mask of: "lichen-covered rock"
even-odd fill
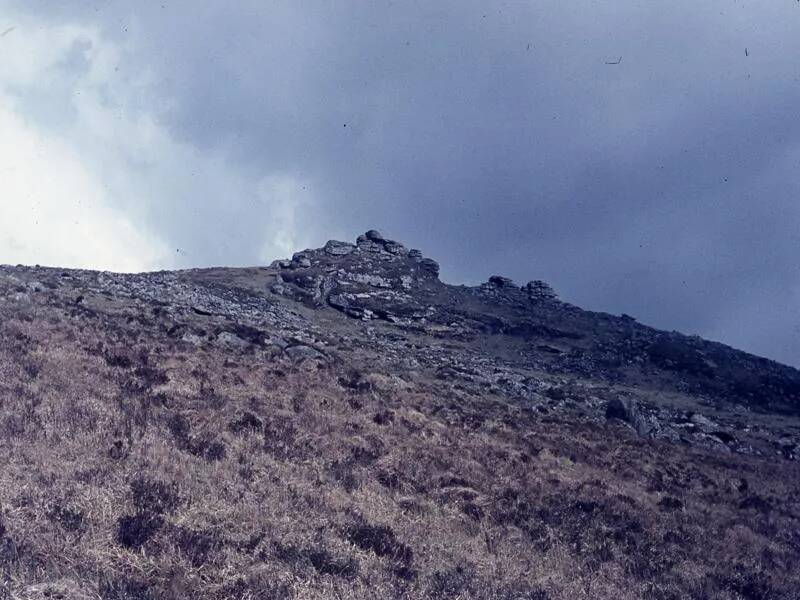
[[[419,265],[422,271],[426,274],[435,278],[438,277],[440,269],[439,264],[434,260],[430,258],[424,258],[419,261]]]
[[[527,283],[524,289],[531,300],[538,301],[557,300],[557,295],[550,285],[540,280],[535,280]]]
[[[357,248],[353,244],[333,240],[329,240],[324,247],[324,251],[328,254],[334,256],[344,256],[353,252]]]
[[[364,235],[369,240],[380,243],[387,241],[382,234],[378,231],[373,229],[366,232]]]
[[[303,345],[294,345],[286,348],[284,352],[290,359],[293,363],[298,363],[310,360],[316,360],[323,361],[326,359],[325,355],[311,346]]]
[[[518,287],[514,284],[513,280],[507,277],[496,275],[494,275],[489,278],[488,283],[493,286],[499,288],[514,288]]]
[[[606,418],[621,420],[630,424],[641,437],[648,437],[651,435],[653,428],[642,415],[635,400],[628,398],[615,397],[609,401],[606,408]]]

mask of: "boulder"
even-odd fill
[[[247,340],[243,339],[234,333],[226,331],[223,331],[217,335],[217,342],[228,347],[242,350],[247,348],[251,345]]]
[[[528,282],[524,288],[530,299],[534,301],[540,301],[553,300],[557,299],[557,295],[550,285],[540,280],[534,280],[529,282]]]
[[[392,280],[375,274],[365,273],[349,273],[342,277],[342,280],[359,283],[373,287],[384,288],[392,288],[393,284]]]
[[[294,345],[285,349],[285,354],[295,363],[300,363],[309,360],[324,360],[325,358],[324,354],[309,346],[303,345]]]
[[[511,288],[516,287],[512,279],[498,275],[494,275],[489,278],[489,283],[494,286],[498,288]]]
[[[325,254],[326,253],[333,256],[342,256],[350,254],[355,250],[355,246],[349,243],[333,240],[329,240],[324,247]]]
[[[383,235],[378,231],[373,229],[366,232],[364,235],[367,239],[376,242],[382,242],[386,241]]]
[[[311,261],[305,253],[295,253],[292,258],[290,266],[293,268],[307,268],[311,267]]]
[[[368,252],[379,253],[384,251],[384,244],[373,241],[367,238],[366,235],[363,235],[358,237],[356,241],[358,249]]]
[[[692,413],[689,418],[689,421],[693,424],[699,427],[704,429],[708,429],[715,428],[716,424],[712,421],[706,417],[701,414],[697,413]]]
[[[429,258],[424,258],[419,261],[419,265],[421,269],[424,273],[428,274],[434,277],[438,277],[440,268],[438,263],[434,260]]]
[[[384,247],[386,251],[392,254],[399,255],[404,255],[408,253],[408,252],[404,245],[394,241],[389,240],[384,243]]]
[[[606,408],[606,418],[611,420],[616,419],[629,423],[641,437],[649,437],[652,431],[652,427],[642,415],[635,400],[628,398],[615,397],[609,401]]]

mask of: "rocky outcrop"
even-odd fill
[[[168,342],[193,351],[257,356],[310,370],[330,367],[354,350],[395,375],[423,371],[434,375],[437,381],[470,396],[489,393],[538,412],[577,411],[595,423],[626,422],[641,436],[722,451],[798,458],[800,442],[797,430],[781,419],[800,415],[800,371],[693,336],[650,328],[631,317],[585,311],[558,299],[549,285],[537,279],[522,286],[499,274],[476,286],[449,286],[438,279],[439,263],[372,229],[351,242],[331,240],[319,249],[306,249],[264,268],[195,270],[134,275],[0,266],[0,304],[31,319],[44,307],[60,306],[72,318],[94,320],[113,302],[130,302],[135,308],[124,316],[143,326],[157,322]],[[749,415],[755,411],[772,415],[755,426]]]
[[[281,261],[276,265],[281,269],[270,291],[315,306],[327,305],[352,317],[365,320],[380,319],[400,325],[411,325],[424,319],[428,313],[425,306],[419,299],[434,287],[441,284],[438,280],[439,267],[436,261],[425,257],[417,250],[409,250],[402,244],[386,238],[375,229],[357,237],[356,244],[334,240],[328,241],[322,249],[308,250],[295,254],[291,261]]]
[[[540,280],[535,280],[527,283],[524,289],[530,299],[534,301],[552,301],[557,300],[557,295],[550,285]]]
[[[354,243],[331,240],[322,248],[299,251],[289,260],[272,263],[277,272],[269,288],[273,293],[315,307],[329,307],[362,321],[384,321],[400,327],[417,329],[438,336],[464,339],[487,335],[507,335],[532,344],[524,353],[526,359],[550,371],[621,382],[652,370],[660,381],[672,381],[680,392],[727,397],[759,409],[800,412],[800,374],[795,370],[691,336],[659,331],[641,324],[628,315],[616,316],[585,311],[560,300],[550,284],[534,279],[521,287],[504,275],[492,275],[487,282],[474,287],[450,286],[439,281],[439,263],[373,229],[359,236]]]

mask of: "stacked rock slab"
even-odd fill
[[[524,289],[531,300],[538,301],[545,301],[556,300],[558,296],[550,285],[543,281],[539,280],[535,280],[527,283]]]
[[[281,270],[271,289],[275,293],[317,306],[326,304],[350,316],[366,320],[381,319],[400,324],[409,324],[426,318],[426,307],[418,300],[420,288],[438,284],[439,265],[433,260],[425,257],[417,250],[409,250],[403,244],[386,238],[378,230],[370,230],[357,238],[355,244],[333,240],[328,241],[322,249],[308,250],[295,254],[290,262],[280,261],[275,265]]]

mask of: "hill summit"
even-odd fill
[[[541,280],[520,285],[499,274],[474,287],[441,282],[437,261],[371,230],[351,242],[333,241],[264,267],[127,274],[36,267],[0,266],[0,583],[0,598],[457,598],[551,600],[579,598],[645,598],[794,599],[800,586],[800,371],[716,343],[648,327],[632,317],[585,311],[566,302]]]

